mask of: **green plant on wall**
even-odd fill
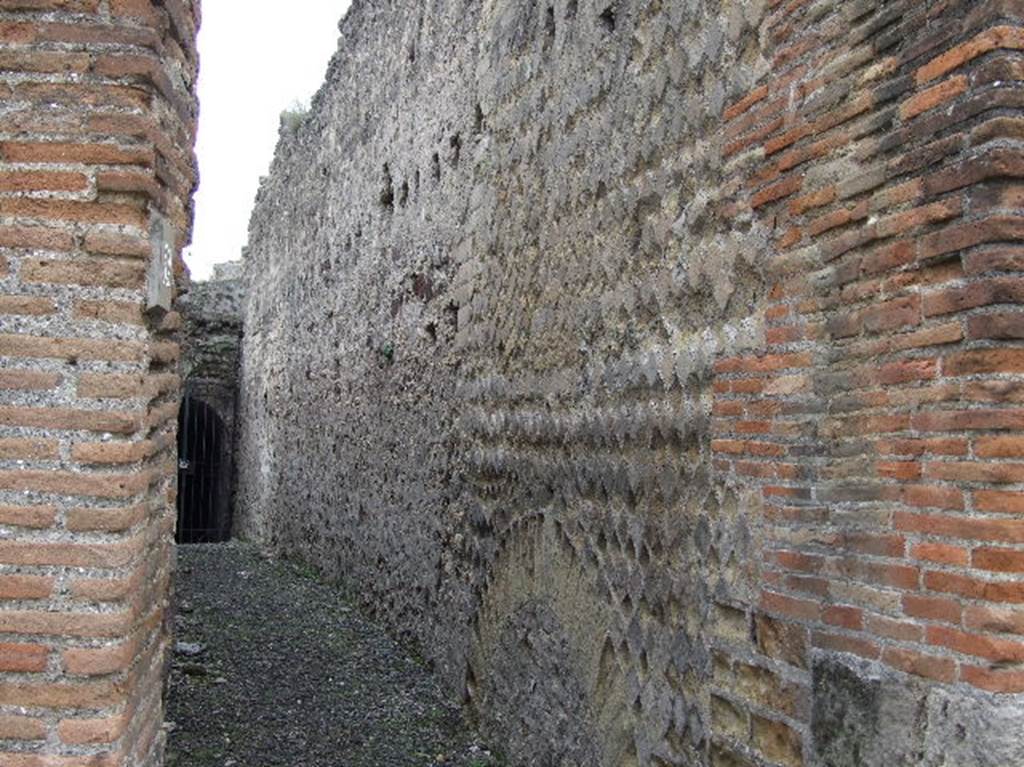
[[[280,125],[283,131],[294,132],[304,123],[310,112],[310,104],[299,100],[294,100],[292,105],[280,113]]]

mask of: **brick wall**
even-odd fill
[[[190,236],[194,156],[197,3],[181,0],[0,0],[0,371],[0,763],[14,767],[106,767],[156,764],[162,759],[162,676],[168,640],[166,607],[172,568],[175,473],[175,418],[178,406],[176,314],[158,306],[167,298],[151,290],[181,274],[180,250]]]
[[[735,481],[761,488],[766,528],[763,587],[748,620],[758,648],[752,661],[720,648],[715,764],[745,764],[752,752],[779,764],[798,765],[813,754],[802,734],[810,725],[819,756],[828,752],[831,738],[806,707],[814,653],[842,653],[873,661],[923,679],[999,693],[1024,692],[1024,526],[1022,522],[1024,358],[1022,183],[1024,4],[1017,2],[847,3],[815,19],[809,2],[776,2],[764,28],[775,50],[770,75],[725,111],[724,129],[737,210],[750,210],[774,232],[773,287],[764,310],[767,343],[754,354],[722,358],[715,364],[714,466]]]

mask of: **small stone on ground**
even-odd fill
[[[177,645],[172,661],[168,707],[168,767],[488,767],[498,764],[465,724],[459,710],[439,688],[429,672],[381,630],[345,603],[338,590],[315,579],[297,565],[264,558],[251,546],[233,543],[178,547],[177,600],[189,608],[176,614]]]

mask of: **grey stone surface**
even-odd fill
[[[700,638],[712,597],[749,599],[755,565],[745,497],[709,479],[709,370],[714,354],[756,345],[763,331],[749,316],[767,288],[759,270],[768,250],[756,224],[722,221],[714,186],[721,175],[714,126],[723,98],[747,86],[758,69],[757,10],[738,16],[727,3],[508,1],[357,2],[341,25],[341,42],[324,86],[301,124],[283,128],[277,158],[259,193],[245,264],[246,296],[241,415],[239,531],[360,585],[363,601],[393,628],[417,640],[451,690],[463,695],[525,764],[697,764],[707,759],[710,655]]]
[[[1024,696],[996,696],[963,686],[933,685],[869,662],[833,654],[816,657],[813,670],[814,686],[812,720],[812,733],[817,752],[813,763],[825,767],[861,767],[866,764],[893,767],[999,767],[1024,764]]]
[[[222,282],[228,280],[240,280],[243,276],[243,263],[240,259],[236,261],[224,262],[213,265],[212,274],[212,282]]]
[[[185,379],[197,379],[220,381],[234,387],[238,377],[242,330],[243,285],[240,274],[231,270],[230,265],[219,265],[228,267],[226,273],[222,267],[210,281],[191,283],[176,303],[183,317],[185,328],[182,374]]]

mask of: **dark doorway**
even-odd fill
[[[178,438],[179,458],[176,541],[180,543],[208,543],[226,541],[230,535],[230,498],[229,455],[230,445],[223,421],[213,408],[198,399],[186,396],[180,409]]]

